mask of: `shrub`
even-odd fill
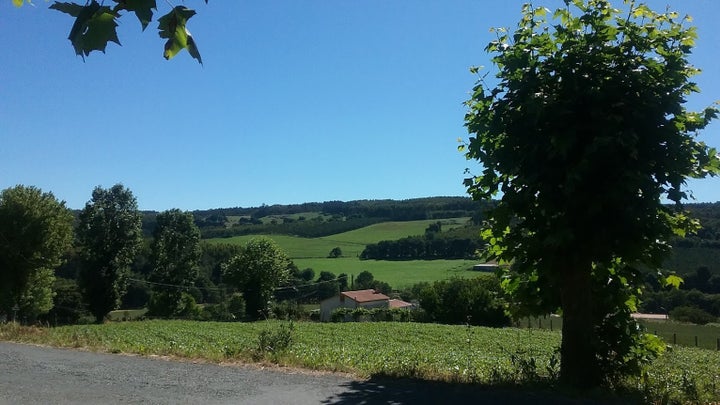
[[[173,292],[153,292],[148,305],[148,315],[151,316],[171,318],[200,318],[202,310],[197,304],[193,296],[183,291],[179,296]]]
[[[305,313],[298,303],[294,301],[283,301],[281,302],[272,304],[270,310],[270,314],[271,318],[285,320],[300,320],[306,317]]]
[[[291,346],[293,342],[294,325],[292,321],[288,325],[282,324],[276,329],[266,329],[260,332],[257,341],[258,345],[255,351],[254,357],[257,359],[267,356],[268,354],[276,356],[288,350]]]
[[[240,320],[246,317],[246,304],[243,296],[239,293],[233,293],[227,300],[226,304],[227,310],[233,320]]]
[[[680,306],[670,311],[670,318],[677,321],[684,322],[688,322],[696,324],[703,325],[717,320],[717,318],[707,312],[695,307],[685,306]]]
[[[492,326],[497,327],[510,325],[510,319],[505,310],[505,304],[501,297],[500,284],[495,276],[470,279],[462,279],[456,278],[448,280],[438,281],[430,285],[426,285],[419,293],[421,306],[432,320],[440,323],[453,324],[459,324],[468,323],[472,325]]]
[[[352,310],[351,308],[336,308],[331,314],[331,322],[344,322],[348,317],[351,314]]]

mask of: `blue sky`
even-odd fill
[[[72,208],[82,208],[94,187],[122,183],[133,191],[142,210],[197,209],[334,200],[405,198],[466,194],[461,182],[466,166],[479,173],[478,163],[466,161],[457,150],[457,139],[468,137],[463,125],[465,99],[476,78],[467,71],[473,65],[491,66],[483,48],[492,37],[489,27],[515,26],[523,1],[327,0],[200,1],[188,0],[183,4],[199,12],[188,22],[205,64],[200,67],[185,51],[169,62],[162,58],[163,41],[157,37],[156,22],[143,33],[134,15],[125,15],[118,30],[122,47],[110,43],[106,54],[92,53],[83,64],[66,38],[74,20],[66,15],[46,8],[49,3],[35,0],[35,5],[15,9],[9,0],[0,0],[0,127],[0,189],[24,183],[52,192]],[[688,105],[696,110],[720,99],[720,35],[717,26],[720,4],[717,0],[667,1],[653,0],[648,3],[656,9],[669,5],[694,17],[700,35],[692,60],[704,73],[696,79],[704,93],[692,97]],[[689,183],[697,201],[720,201],[720,178]],[[709,144],[720,148],[720,124],[714,123],[701,137]],[[557,6],[559,0],[536,1],[536,5]],[[166,2],[158,1],[161,15],[169,10]]]

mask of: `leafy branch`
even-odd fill
[[[68,37],[76,53],[84,59],[93,51],[105,52],[108,42],[114,42],[121,46],[117,33],[118,20],[127,12],[134,13],[141,25],[143,32],[152,21],[157,7],[156,0],[111,0],[116,5],[112,8],[91,0],[84,5],[67,2],[55,2],[49,8],[68,14],[75,18]],[[163,56],[168,60],[172,58],[184,49],[188,49],[189,54],[202,65],[202,60],[195,41],[187,27],[187,21],[197,12],[184,6],[173,6],[168,2],[172,8],[167,14],[157,18],[159,34],[160,38],[166,39]],[[30,3],[30,0],[11,0],[16,7],[20,7],[25,3]],[[209,0],[204,0],[207,5]]]

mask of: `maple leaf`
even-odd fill
[[[50,8],[69,14],[76,18],[68,37],[74,47],[76,54],[82,57],[88,56],[94,50],[102,51],[104,53],[108,42],[112,41],[120,45],[116,30],[118,23],[114,20],[119,16],[108,7],[101,6],[97,1],[93,0],[90,4],[83,6],[73,3],[65,3],[55,2]]]
[[[183,6],[176,6],[170,12],[158,19],[159,37],[168,39],[165,45],[163,57],[168,60],[172,58],[183,49],[187,49],[191,56],[195,59],[202,65],[202,60],[196,44],[190,33],[186,27],[187,20],[196,14],[196,12]]]
[[[157,9],[156,0],[113,0],[118,3],[113,10],[113,11],[117,12],[121,10],[133,11],[141,24],[143,32],[152,20],[153,14],[153,9]]]

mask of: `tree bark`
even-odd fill
[[[594,341],[595,341],[592,313],[593,300],[591,290],[591,265],[575,266],[564,271],[561,282],[561,303],[563,314],[560,379],[562,384],[577,389],[583,390],[592,388],[600,385],[602,376],[598,366]]]

